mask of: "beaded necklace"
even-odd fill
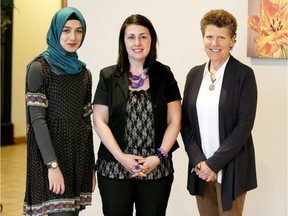
[[[144,84],[144,81],[147,77],[147,73],[148,69],[146,69],[148,68],[144,69],[142,73],[138,76],[137,75],[133,75],[131,71],[129,69],[128,74],[129,80],[128,82],[131,87],[135,89],[139,88],[140,87]],[[132,81],[137,81],[135,80],[139,80],[138,82],[134,82]]]

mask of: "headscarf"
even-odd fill
[[[83,68],[86,67],[86,64],[78,59],[78,56],[76,52],[68,52],[64,50],[60,43],[60,37],[64,26],[69,19],[70,15],[75,15],[81,23],[83,29],[83,33],[82,40],[79,47],[81,46],[84,40],[86,32],[86,23],[84,18],[80,12],[76,8],[70,7],[65,7],[56,12],[56,13],[52,19],[50,27],[47,34],[47,39],[46,41],[48,46],[47,50],[43,52],[40,56],[43,56],[46,61],[50,67],[51,71],[57,75],[70,74],[75,74],[80,73]]]

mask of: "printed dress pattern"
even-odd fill
[[[26,190],[23,210],[23,214],[28,216],[38,216],[58,212],[73,211],[76,209],[83,209],[87,205],[91,205],[92,185],[92,178],[94,162],[94,154],[92,132],[91,124],[85,123],[84,117],[90,114],[92,110],[90,105],[91,97],[91,77],[87,69],[83,69],[79,74],[73,75],[62,75],[58,76],[51,72],[44,60],[40,59],[36,60],[41,63],[43,70],[42,84],[36,93],[29,90],[26,82],[27,136],[27,171]],[[46,121],[52,142],[60,168],[63,174],[65,182],[65,193],[61,195],[49,191],[48,170],[42,158],[29,117],[29,106],[41,106],[46,108]]]

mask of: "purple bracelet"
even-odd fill
[[[168,154],[164,149],[160,148],[158,148],[157,151],[158,151],[162,154],[165,159],[169,158],[168,157]]]

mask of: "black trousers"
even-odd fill
[[[173,175],[161,179],[153,180],[143,180],[133,179],[123,180],[107,178],[102,176],[98,175],[98,185],[100,192],[102,203],[103,214],[106,216],[133,216],[133,206],[135,202],[136,216],[165,216],[168,202],[174,177]]]
[[[79,215],[79,211],[75,211],[77,212],[65,212],[53,213],[47,215],[49,216],[78,216]]]

